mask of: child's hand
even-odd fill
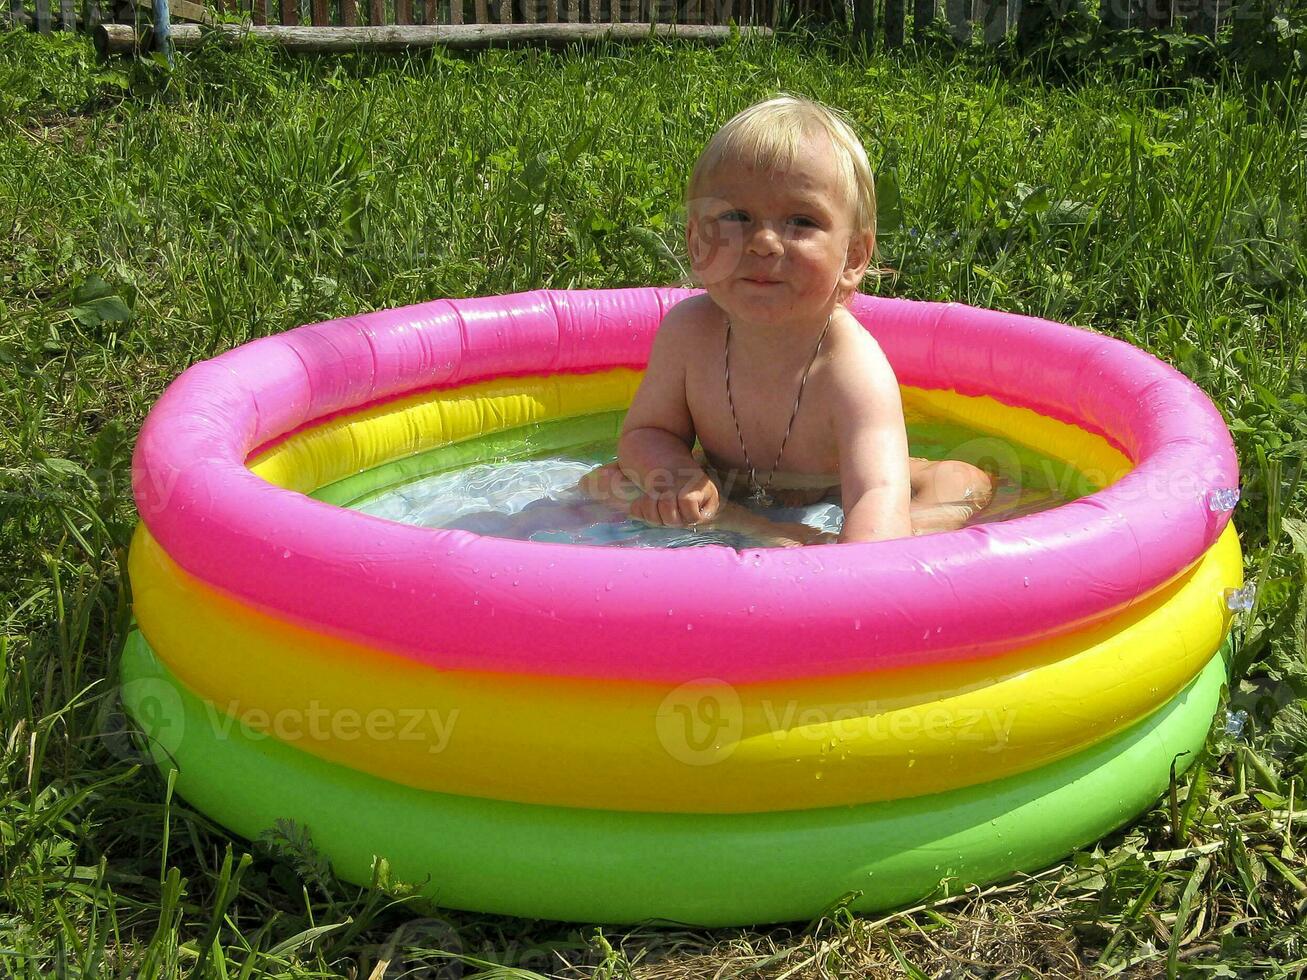
[[[652,525],[674,527],[700,524],[712,520],[717,514],[721,505],[720,495],[716,484],[702,471],[678,488],[648,491],[630,504],[629,517]]]

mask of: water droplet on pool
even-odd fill
[[[1029,589],[1030,585],[1030,581],[1029,577],[1023,577],[1023,586]]]
[[[610,581],[605,584],[605,591],[611,591],[615,585]]]
[[[861,629],[861,619],[855,619],[854,624],[854,630],[856,631]]]
[[[291,556],[291,552],[288,548],[283,551],[283,558],[288,558]]]
[[[916,760],[915,758],[909,758],[908,763],[909,768],[915,766]]]
[[[693,625],[689,623],[685,623],[685,627],[687,631],[692,631],[693,627]]]

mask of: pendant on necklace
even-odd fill
[[[754,484],[753,489],[748,498],[749,502],[760,507],[769,507],[773,505],[773,500],[770,494],[761,486]]]

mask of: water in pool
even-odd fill
[[[381,518],[419,526],[461,529],[484,535],[525,540],[608,546],[675,548],[717,544],[740,548],[760,547],[766,543],[734,531],[656,527],[625,518],[607,505],[587,499],[576,487],[578,480],[593,468],[616,458],[616,438],[621,414],[615,413],[610,437],[561,447],[538,435],[548,426],[527,427],[515,438],[500,441],[477,459],[475,452],[460,452],[460,466],[434,460],[431,471],[406,480],[357,499],[339,501],[350,507]],[[908,431],[912,454],[933,459],[963,459],[977,464],[995,476],[995,499],[971,523],[988,523],[1048,509],[1093,490],[1080,474],[1046,457],[971,430],[909,414]],[[836,534],[842,528],[843,512],[839,505],[827,502],[804,507],[772,507],[758,511],[779,522],[797,521]],[[504,446],[522,447],[509,455]]]

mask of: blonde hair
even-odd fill
[[[801,161],[803,138],[815,131],[826,132],[835,151],[838,179],[846,200],[852,208],[854,235],[870,232],[874,242],[876,231],[876,203],[874,178],[864,147],[851,126],[837,110],[808,99],[783,94],[769,100],[755,104],[735,115],[714,134],[694,165],[686,191],[685,205],[688,214],[707,174],[725,161],[740,161],[758,170],[789,170]]]

